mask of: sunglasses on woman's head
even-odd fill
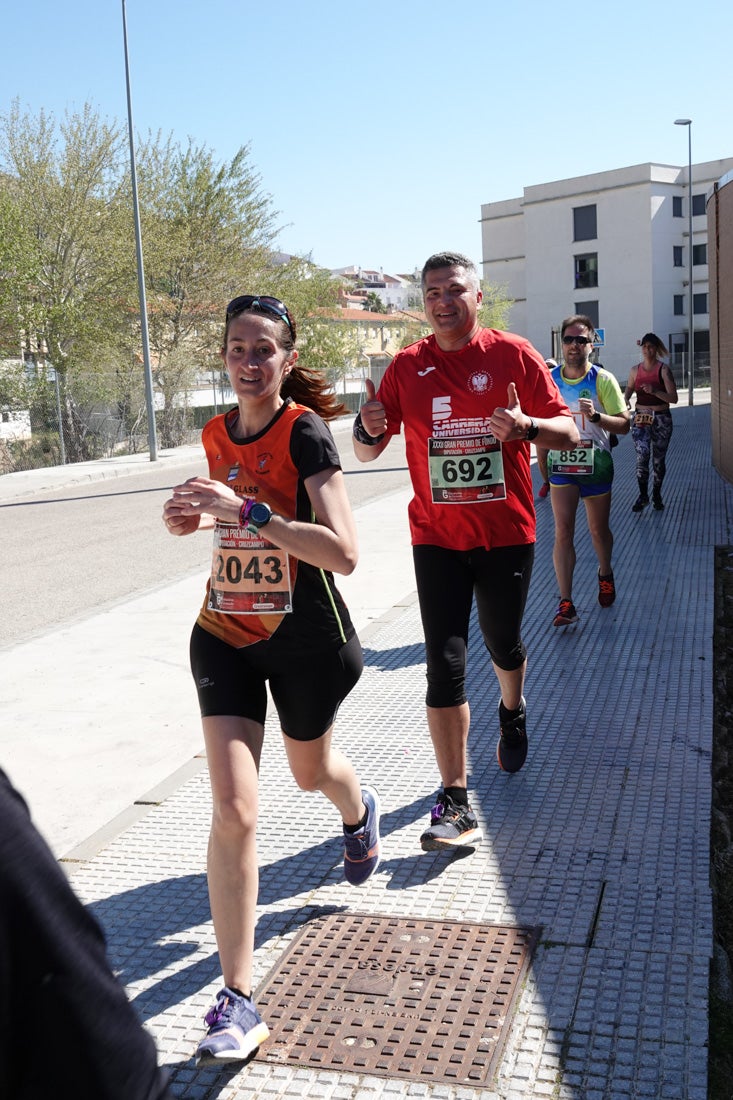
[[[286,322],[294,337],[293,325],[286,306],[281,300],[270,296],[248,295],[240,295],[230,301],[226,308],[226,319],[228,320],[234,315],[256,307]]]

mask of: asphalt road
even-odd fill
[[[210,538],[205,533],[175,540],[167,534],[160,519],[162,506],[173,483],[171,467],[150,463],[143,472],[55,490],[46,490],[0,505],[0,598],[3,607],[0,650],[34,638],[61,625],[75,622],[134,597],[199,573],[205,578],[210,562]],[[333,425],[344,469],[350,500],[354,508],[409,484],[402,439],[395,439],[386,452],[371,464],[361,464],[352,456],[350,419]],[[175,467],[175,479],[179,482],[206,469],[203,459]]]

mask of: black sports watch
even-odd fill
[[[525,439],[528,441],[533,441],[537,436],[540,430],[538,425],[534,419],[530,417],[530,425],[525,434]]]
[[[245,525],[245,529],[251,534],[255,534],[270,521],[272,514],[272,510],[269,505],[263,502],[258,502],[253,504],[249,512]]]
[[[596,410],[591,416],[590,419],[592,423],[598,423],[601,418],[601,412]]]

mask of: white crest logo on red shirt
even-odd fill
[[[488,392],[493,386],[493,380],[488,371],[477,371],[470,376],[468,380],[468,387],[473,393],[480,394]]]

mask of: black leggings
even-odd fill
[[[501,669],[511,671],[520,668],[527,655],[521,636],[521,625],[530,582],[534,555],[534,544],[458,552],[433,546],[419,545],[412,547],[426,651],[427,671],[427,706],[439,708],[460,705],[466,701],[465,676],[468,636],[472,599],[475,594],[479,624],[485,645],[495,665]]]

